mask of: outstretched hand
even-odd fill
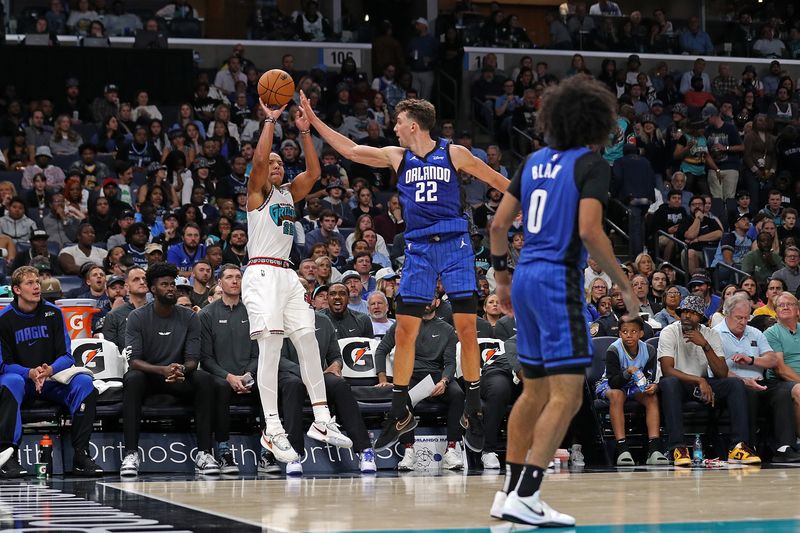
[[[310,129],[310,122],[308,118],[305,113],[304,108],[298,107],[296,116],[295,117],[295,122],[297,126],[300,131],[305,131]]]
[[[285,109],[287,104],[284,105],[276,109],[272,109],[267,106],[263,101],[259,99],[259,104],[263,110],[266,116],[271,118],[276,121],[278,120]]]
[[[316,116],[311,106],[310,102],[302,90],[301,89],[299,93],[300,97],[300,106],[299,108],[302,113],[302,116],[308,121],[309,125],[315,116]]]

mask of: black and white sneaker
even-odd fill
[[[516,491],[512,491],[507,497],[504,503],[502,513],[502,519],[511,522],[519,524],[524,524],[541,527],[570,527],[575,525],[575,520],[572,516],[556,511],[541,500],[539,491],[528,497],[520,497]]]
[[[784,451],[776,451],[773,455],[772,462],[777,463],[795,463],[800,462],[800,453],[789,447]]]
[[[258,473],[269,474],[280,474],[281,470],[274,455],[271,452],[267,451],[261,455],[258,465]]]
[[[195,473],[203,475],[220,475],[220,468],[218,463],[210,453],[203,451],[198,451],[195,463],[196,463]]]
[[[221,453],[218,461],[220,473],[227,475],[239,475],[239,469],[235,462],[232,452],[229,450],[224,451],[226,452]]]
[[[29,474],[19,463],[17,450],[15,449],[11,456],[7,460],[0,470],[0,478],[19,478],[27,476]]]
[[[388,416],[382,428],[381,433],[375,442],[374,451],[381,451],[389,448],[398,442],[400,436],[410,431],[414,430],[417,426],[417,421],[410,409],[406,408],[406,416],[401,419],[397,419],[391,416]]]
[[[140,465],[139,457],[138,456],[138,452],[131,452],[126,454],[122,461],[120,472],[120,477],[134,477],[138,476],[138,472]]]
[[[475,452],[482,452],[484,445],[483,412],[476,412],[467,414],[465,410],[459,422],[464,429],[464,442],[467,448]]]
[[[104,472],[100,466],[96,464],[88,454],[86,450],[75,451],[73,462],[73,468],[72,473],[77,476],[91,477],[103,475]]]

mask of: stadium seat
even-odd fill
[[[65,294],[71,290],[76,289],[82,286],[82,282],[78,276],[58,276],[56,277],[61,285],[62,291]]]
[[[198,38],[202,37],[202,24],[199,20],[191,18],[177,18],[171,20],[169,23],[169,36],[179,38]]]
[[[80,124],[73,125],[73,129],[80,134],[84,142],[87,143],[91,141],[95,134],[97,134],[97,129],[94,123],[84,123]]]
[[[61,246],[56,242],[49,241],[48,244],[48,252],[57,256],[60,252],[61,250]]]
[[[73,163],[79,160],[79,156],[77,153],[72,155],[54,155],[52,162],[53,165],[58,167],[67,172]]]
[[[8,181],[12,183],[16,188],[18,193],[22,190],[21,184],[23,173],[22,171],[0,171],[0,182],[4,181]]]

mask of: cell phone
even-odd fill
[[[243,375],[243,385],[247,388],[248,388],[252,387],[255,381],[252,375],[249,372]]]

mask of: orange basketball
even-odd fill
[[[295,86],[293,79],[289,74],[280,69],[273,69],[264,73],[260,78],[258,84],[258,90],[259,96],[262,102],[269,107],[281,106],[287,104],[292,98],[294,94]]]

